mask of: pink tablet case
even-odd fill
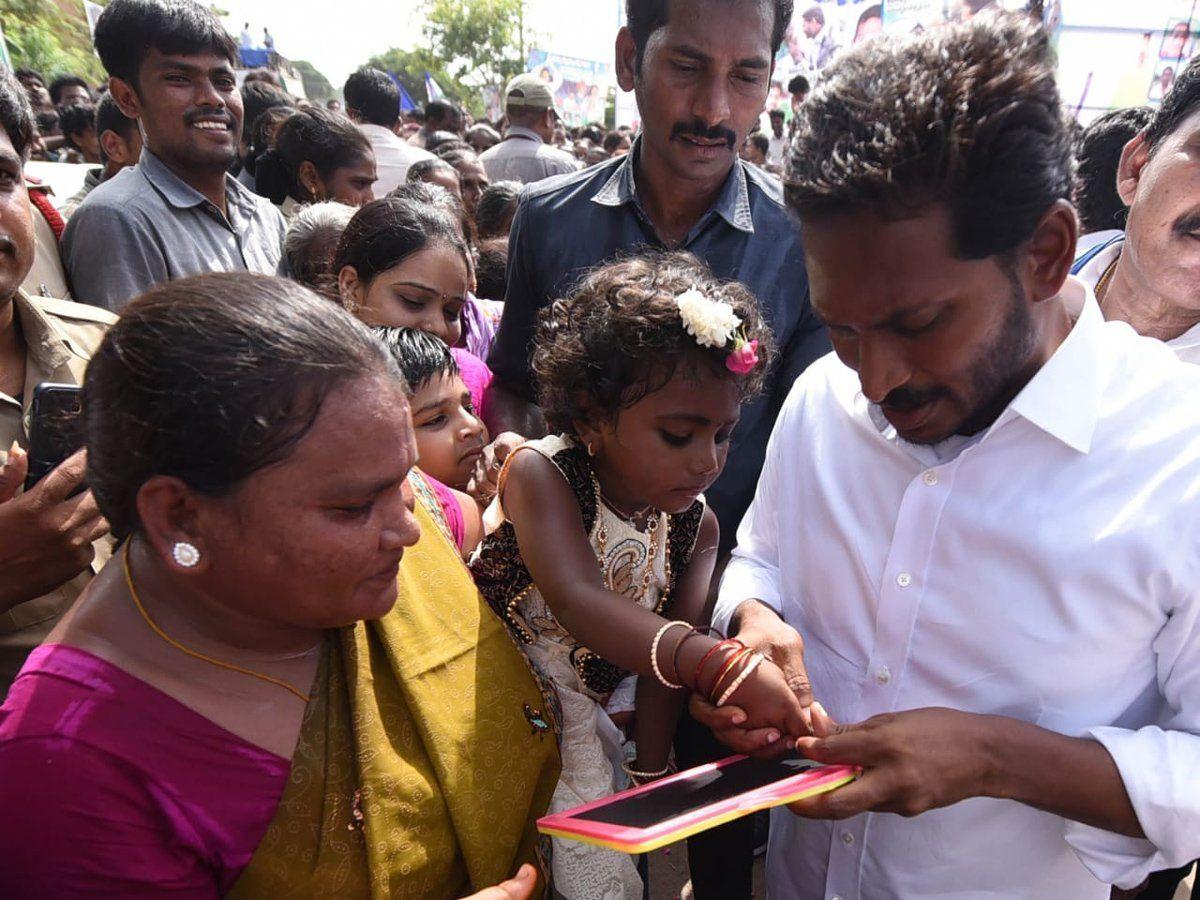
[[[857,778],[857,769],[850,766],[822,766],[711,804],[644,828],[625,826],[578,818],[579,814],[602,807],[623,799],[653,791],[668,784],[722,768],[746,758],[736,755],[586,804],[565,812],[546,816],[537,821],[539,831],[552,836],[576,840],[631,854],[645,853],[760,810],[782,805],[832,790]]]

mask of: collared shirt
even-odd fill
[[[31,297],[20,290],[13,299],[15,313],[26,348],[26,366],[24,396],[18,399],[0,392],[0,466],[6,461],[8,449],[14,441],[27,448],[27,419],[34,389],[41,382],[81,384],[86,366],[115,317],[104,310],[67,301]],[[110,554],[107,539],[96,542],[96,558],[90,568],[48,594],[0,613],[0,700],[4,696],[30,651],[44,639]]]
[[[1124,232],[1103,232],[1109,236],[1105,242],[1093,242],[1090,247],[1078,249],[1076,263],[1071,271],[1093,291],[1108,269],[1117,262],[1122,251],[1124,240]],[[1180,335],[1166,343],[1183,361],[1200,364],[1200,322]]]
[[[580,162],[566,152],[546,145],[540,135],[530,129],[518,126],[510,126],[503,141],[484,152],[479,158],[491,182],[510,180],[527,184],[537,182],[553,176],[574,173],[580,169]]]
[[[785,162],[789,143],[788,138],[786,134],[776,137],[772,131],[769,136],[769,150],[767,156],[767,164],[782,168]]]
[[[103,180],[103,167],[93,167],[88,170],[84,178],[83,184],[79,190],[67,200],[60,211],[64,219],[68,219],[76,211],[83,201]]]
[[[739,280],[757,296],[781,354],[763,395],[743,407],[723,474],[705,495],[720,521],[722,549],[732,548],[735,528],[751,499],[770,431],[789,386],[808,364],[829,349],[828,336],[810,306],[799,229],[784,207],[780,182],[738,159],[712,207],[697,221],[680,247],[704,260],[719,278]],[[505,310],[488,365],[510,386],[534,398],[528,361],[537,312],[570,290],[587,269],[639,248],[660,249],[664,246],[638,200],[634,175],[639,143],[630,154],[586,170],[530,186],[523,191],[511,231]]]
[[[281,255],[285,224],[278,210],[267,199],[254,194],[232,177],[226,176],[226,216],[202,194],[168,169],[149,149],[144,149],[137,165],[123,170],[93,190],[70,219],[62,243],[62,254],[77,300],[119,312],[127,302],[157,284],[202,273],[244,270],[274,275]]]
[[[375,155],[377,179],[372,189],[376,198],[384,198],[394,189],[405,183],[408,170],[413,164],[421,160],[435,158],[432,154],[399,138],[394,132],[385,127],[364,122],[358,127],[368,137]]]
[[[34,229],[34,256],[33,263],[20,288],[31,296],[61,299],[72,299],[68,286],[57,235],[41,210],[30,200],[30,214]],[[26,183],[31,195],[36,191],[51,193],[46,185]]]
[[[742,600],[760,598],[800,632],[815,696],[838,722],[859,722],[877,714],[935,706],[1016,718],[1063,734],[1095,738],[1112,754],[1148,841],[1121,837],[1007,800],[977,798],[911,818],[866,813],[840,823],[801,820],[784,810],[773,814],[767,868],[771,898],[972,898],[1105,900],[1110,882],[1131,888],[1153,871],[1181,865],[1200,856],[1200,421],[1195,408],[1200,368],[1179,362],[1161,342],[1137,336],[1126,323],[1105,322],[1087,287],[1070,278],[1061,297],[1078,320],[1060,347],[987,431],[953,451],[905,443],[863,394],[857,374],[830,353],[797,382],[780,415],[753,503],[738,533],[738,546],[722,582],[713,625],[723,629]]]

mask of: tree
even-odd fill
[[[525,70],[525,53],[524,0],[427,0],[425,33],[435,58],[446,61],[446,67],[456,81],[478,88],[485,86],[502,87],[511,77]]]
[[[44,0],[0,0],[0,16],[14,68],[26,67],[38,70],[48,79],[60,73],[75,74],[98,86],[107,76],[99,60],[94,54],[90,32],[81,3],[73,3],[66,6]]]
[[[336,91],[325,75],[319,71],[309,61],[290,61],[291,67],[300,75],[303,85],[305,94],[309,100],[316,102],[324,102],[336,96]]]
[[[447,94],[460,102],[473,101],[473,92],[448,73],[444,64],[427,49],[405,50],[394,48],[372,58],[365,65],[395,74],[415,102],[420,103],[425,99],[425,73],[429,72]]]

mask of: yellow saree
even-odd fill
[[[503,880],[536,857],[536,819],[547,807],[560,771],[556,737],[546,726],[543,698],[527,664],[496,617],[486,608],[458,554],[419,495],[415,510],[423,532],[417,544],[407,550],[399,572],[399,602],[385,618],[342,629],[332,640],[305,717],[284,796],[262,843],[229,895],[236,898],[457,898]]]

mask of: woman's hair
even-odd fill
[[[297,200],[306,199],[299,179],[301,164],[311,162],[323,180],[336,170],[373,157],[373,151],[366,135],[346,117],[318,107],[308,107],[291,114],[280,128],[273,147],[257,158],[254,171],[256,191],[279,205],[290,195]]]
[[[371,330],[387,349],[403,374],[410,393],[415,393],[436,377],[446,375],[455,376],[459,374],[459,368],[447,344],[438,337],[418,329],[389,326],[375,326]]]
[[[396,364],[365,326],[304,287],[286,280],[240,272],[202,275],[159,285],[129,304],[107,334],[88,367],[83,388],[83,421],[90,487],[116,538],[126,538],[140,527],[135,498],[143,484],[156,475],[175,476],[199,493],[220,496],[262,469],[285,460],[311,428],[327,395],[340,385],[363,377],[380,376],[402,380]]]
[[[407,182],[394,189],[388,196],[404,198],[414,202],[429,205],[443,210],[450,214],[460,226],[460,231],[470,249],[476,245],[476,233],[475,224],[467,213],[461,199],[439,184],[418,180]]]
[[[332,262],[340,237],[354,214],[356,209],[333,201],[309,205],[300,210],[289,225],[284,240],[284,253],[290,273],[295,280],[319,292],[328,292],[331,286]]]
[[[446,209],[426,200],[417,199],[414,194],[398,194],[394,192],[389,197],[366,204],[355,213],[340,238],[333,261],[332,272],[335,277],[348,265],[354,268],[361,283],[368,284],[379,274],[397,266],[410,256],[434,245],[441,244],[451,247],[461,254],[466,265],[471,266],[469,251],[458,221]]]
[[[273,148],[276,134],[281,125],[295,112],[294,108],[286,107],[272,107],[258,116],[251,131],[251,141],[249,145],[245,162],[245,167],[251,174],[255,174],[258,159]]]
[[[476,224],[479,240],[484,240],[495,237],[507,235],[523,185],[516,181],[500,181],[491,184],[484,190],[479,201],[476,214]]]
[[[593,269],[566,299],[556,300],[540,314],[532,360],[540,406],[552,428],[573,433],[576,422],[614,419],[619,412],[665,386],[681,365],[693,368],[704,363],[721,376],[736,379],[743,401],[759,393],[774,353],[772,336],[753,293],[737,282],[718,280],[704,263],[688,253],[645,253]],[[759,364],[746,376],[735,376],[725,365],[732,348],[704,348],[686,330],[675,298],[691,289],[732,307],[741,322],[741,337],[758,341]]]
[[[449,163],[435,157],[422,159],[411,165],[406,174],[406,182],[411,183],[424,181],[427,174],[441,170],[449,171],[457,177],[457,171]]]

